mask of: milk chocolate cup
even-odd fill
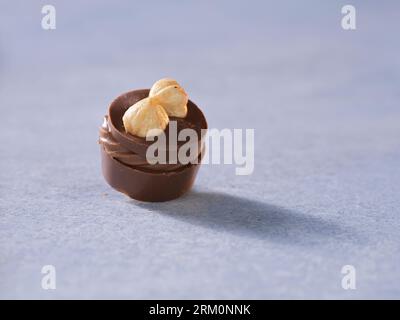
[[[100,138],[102,170],[105,179],[110,186],[134,199],[141,201],[156,202],[167,201],[177,198],[187,192],[192,186],[195,180],[204,153],[203,136],[208,126],[205,118],[202,112],[190,99],[187,105],[188,109],[187,115],[184,119],[184,123],[191,127],[195,127],[199,133],[197,142],[199,145],[198,163],[177,165],[171,166],[172,170],[165,169],[166,166],[161,166],[146,164],[145,166],[141,165],[136,166],[128,165],[121,160],[115,150],[110,152]],[[126,133],[122,121],[122,117],[127,109],[138,101],[148,96],[149,90],[134,90],[121,95],[112,102],[109,108],[108,117],[108,131],[112,144],[115,149],[121,148],[121,154],[125,155],[131,153],[133,156],[145,159],[147,148],[154,142]],[[180,146],[186,142],[178,142],[176,152],[178,152]],[[168,126],[165,131],[168,140]]]

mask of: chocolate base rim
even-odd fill
[[[161,172],[154,173],[132,168],[121,163],[109,155],[108,155],[103,146],[100,145],[102,173],[106,181],[111,187],[133,199],[145,202],[163,202],[173,200],[181,196],[189,191],[193,185],[201,164],[190,164],[183,168],[179,168],[177,171]]]

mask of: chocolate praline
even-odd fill
[[[130,91],[121,95],[114,100],[109,107],[109,111],[100,130],[100,144],[102,163],[102,172],[107,182],[115,189],[137,200],[154,202],[171,200],[180,196],[189,190],[194,182],[204,151],[202,136],[207,128],[207,122],[202,112],[191,100],[187,101],[188,112],[185,118],[177,118],[171,117],[169,122],[176,121],[178,135],[181,129],[190,128],[197,132],[198,140],[198,148],[197,163],[182,164],[178,163],[149,164],[146,159],[146,152],[149,146],[155,142],[134,136],[126,132],[122,122],[122,118],[126,110],[135,103],[147,97],[149,93],[148,89]],[[185,141],[179,141],[171,151],[177,153]],[[169,148],[169,125],[164,131],[167,139],[167,151],[171,152]]]

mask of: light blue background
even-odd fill
[[[357,298],[400,298],[400,108],[399,2],[395,1],[351,1],[357,8],[357,31],[345,31],[340,27],[341,8],[347,1],[176,1],[2,1],[0,5],[0,297],[5,298]],[[211,128],[254,128],[256,132],[254,175],[237,177],[233,166],[202,166],[193,192],[178,200],[162,204],[140,204],[111,189],[101,177],[97,130],[111,100],[126,90],[148,87],[156,80],[166,76],[178,79],[207,116]],[[57,12],[57,30],[41,30],[41,6],[50,3],[56,6]],[[341,267],[348,263],[357,269],[357,290],[347,292],[341,288]],[[57,272],[57,290],[41,290],[41,267],[47,264],[55,265]]]

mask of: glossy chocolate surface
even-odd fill
[[[103,174],[107,182],[114,188],[132,198],[143,201],[165,201],[174,199],[188,191],[193,184],[204,152],[204,146],[202,139],[203,129],[207,129],[207,123],[201,110],[192,102],[188,101],[188,115],[183,119],[171,117],[169,122],[176,121],[177,127],[176,135],[182,130],[188,128],[194,129],[197,133],[198,140],[192,143],[197,143],[197,153],[193,155],[194,163],[185,164],[177,162],[171,163],[161,163],[151,164],[146,161],[146,149],[155,142],[126,133],[122,121],[122,116],[129,107],[138,101],[148,96],[149,89],[128,92],[115,99],[110,106],[109,113],[105,118],[99,132],[99,140],[101,152]],[[166,151],[176,153],[186,141],[178,141],[174,144],[170,142],[169,124],[165,130],[167,140]]]

